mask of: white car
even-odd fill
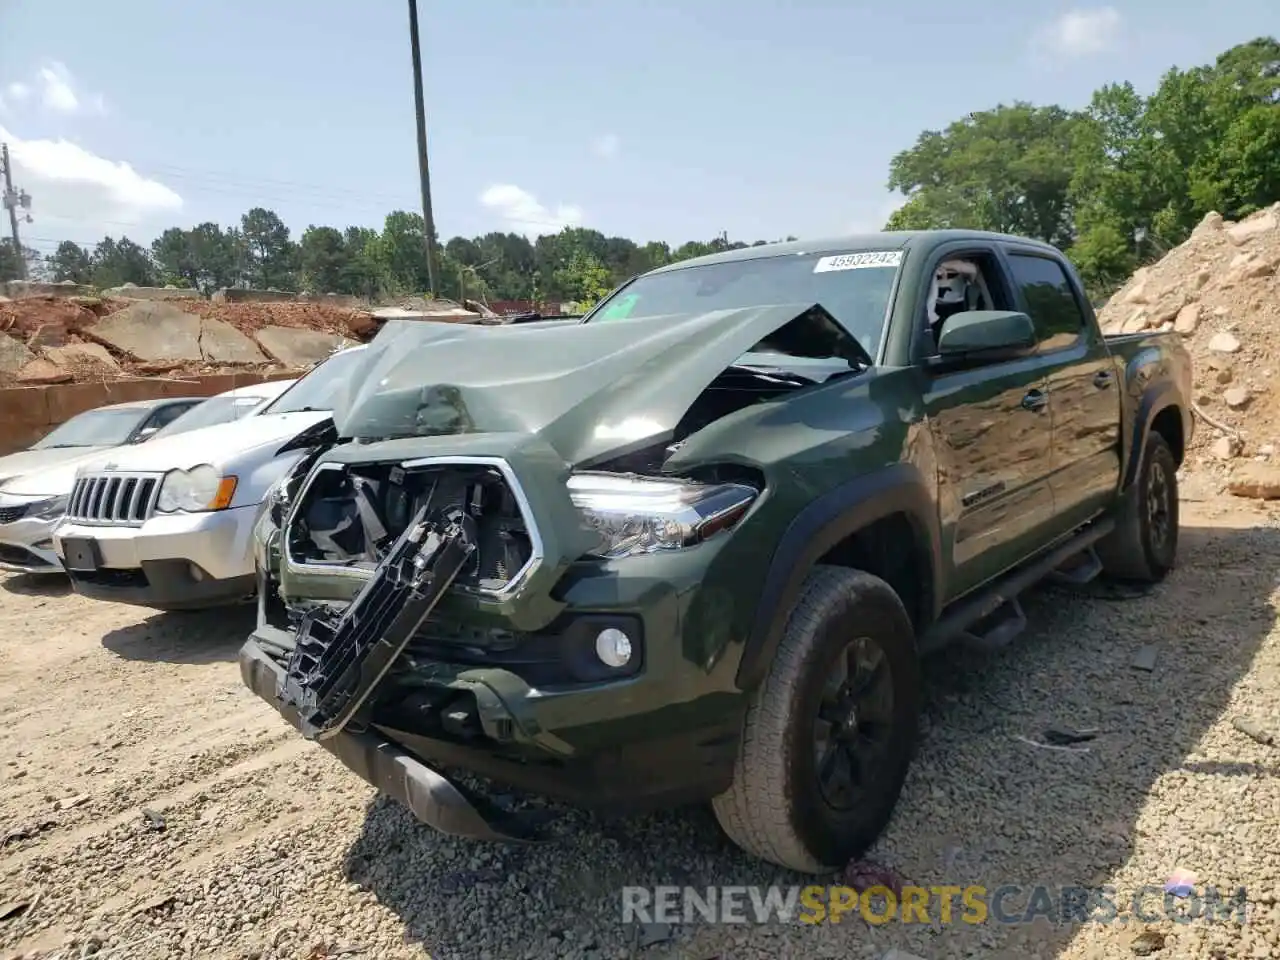
[[[364,346],[356,346],[330,356],[253,416],[120,451],[79,470],[65,516],[54,529],[53,546],[76,591],[88,597],[166,610],[207,608],[251,599],[256,589],[251,533],[267,489],[303,455],[303,450],[281,451],[296,436],[329,420],[334,396],[343,385]]]
[[[64,572],[52,544],[52,531],[64,514],[78,471],[109,459],[111,448],[87,447],[89,452],[21,475],[0,483],[0,569],[33,574]],[[295,380],[279,380],[237,388],[185,407],[152,432],[144,432],[141,439],[149,443],[159,442],[165,438],[216,424],[230,422],[251,414],[285,391]]]

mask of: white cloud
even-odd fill
[[[559,205],[553,210],[540,203],[534,195],[516,185],[508,184],[491,185],[479,197],[481,205],[501,216],[510,230],[532,236],[555,233],[567,226],[575,226],[582,222],[583,212],[579,207],[572,205]]]
[[[1092,56],[1113,50],[1119,41],[1123,23],[1120,12],[1113,6],[1092,8],[1079,8],[1068,11],[1036,33],[1032,40],[1033,49],[1042,54],[1046,54],[1059,59],[1074,59]]]
[[[30,82],[16,80],[8,83],[0,90],[0,110],[10,112],[16,107],[38,98],[40,106],[46,111],[68,115],[80,113],[104,114],[108,111],[105,99],[101,93],[85,93],[79,89],[69,69],[62,62],[50,61],[40,67]]]
[[[603,159],[610,159],[616,156],[620,149],[620,138],[615,134],[605,134],[596,138],[592,143],[592,152],[597,156]]]
[[[0,125],[0,138],[10,145],[15,185],[32,196],[31,213],[36,222],[35,234],[48,236],[94,237],[113,230],[103,225],[142,225],[152,218],[171,215],[182,209],[183,200],[176,192],[163,184],[140,174],[127,162],[110,160],[95,154],[68,140],[25,140]],[[43,215],[58,221],[57,225],[39,226]]]

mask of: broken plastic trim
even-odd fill
[[[338,734],[352,720],[469,559],[475,546],[467,542],[461,525],[452,518],[443,524],[425,519],[430,505],[426,503],[341,616],[320,608],[304,615],[289,662],[276,693],[279,701],[298,710],[302,735],[308,739],[328,739]]]

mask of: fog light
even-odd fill
[[[204,572],[196,564],[189,564],[189,572],[192,579],[196,582],[201,582],[204,578]]]
[[[607,628],[599,633],[596,639],[595,647],[599,659],[609,667],[618,668],[625,666],[630,660],[632,655],[632,644],[627,634],[617,628]]]

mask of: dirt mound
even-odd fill
[[[1155,329],[1179,331],[1193,359],[1195,400],[1199,413],[1191,464],[1225,464],[1240,456],[1280,461],[1280,296],[1280,202],[1237,223],[1226,222],[1217,213],[1208,214],[1185,243],[1170,251],[1163,259],[1138,271],[1101,311],[1100,318],[1106,333],[1133,332]]]
[[[122,377],[167,374],[189,377],[245,369],[245,362],[231,363],[236,357],[172,362],[149,362],[122,350],[119,345],[105,340],[92,328],[105,318],[138,310],[140,304],[151,310],[162,310],[208,321],[219,321],[252,338],[267,328],[305,330],[365,343],[377,332],[379,322],[367,312],[318,303],[213,302],[199,299],[167,300],[162,304],[109,297],[54,297],[50,296],[0,302],[0,346],[13,346],[11,363],[0,365],[0,387],[65,382],[85,382]],[[279,366],[264,360],[262,367]]]

